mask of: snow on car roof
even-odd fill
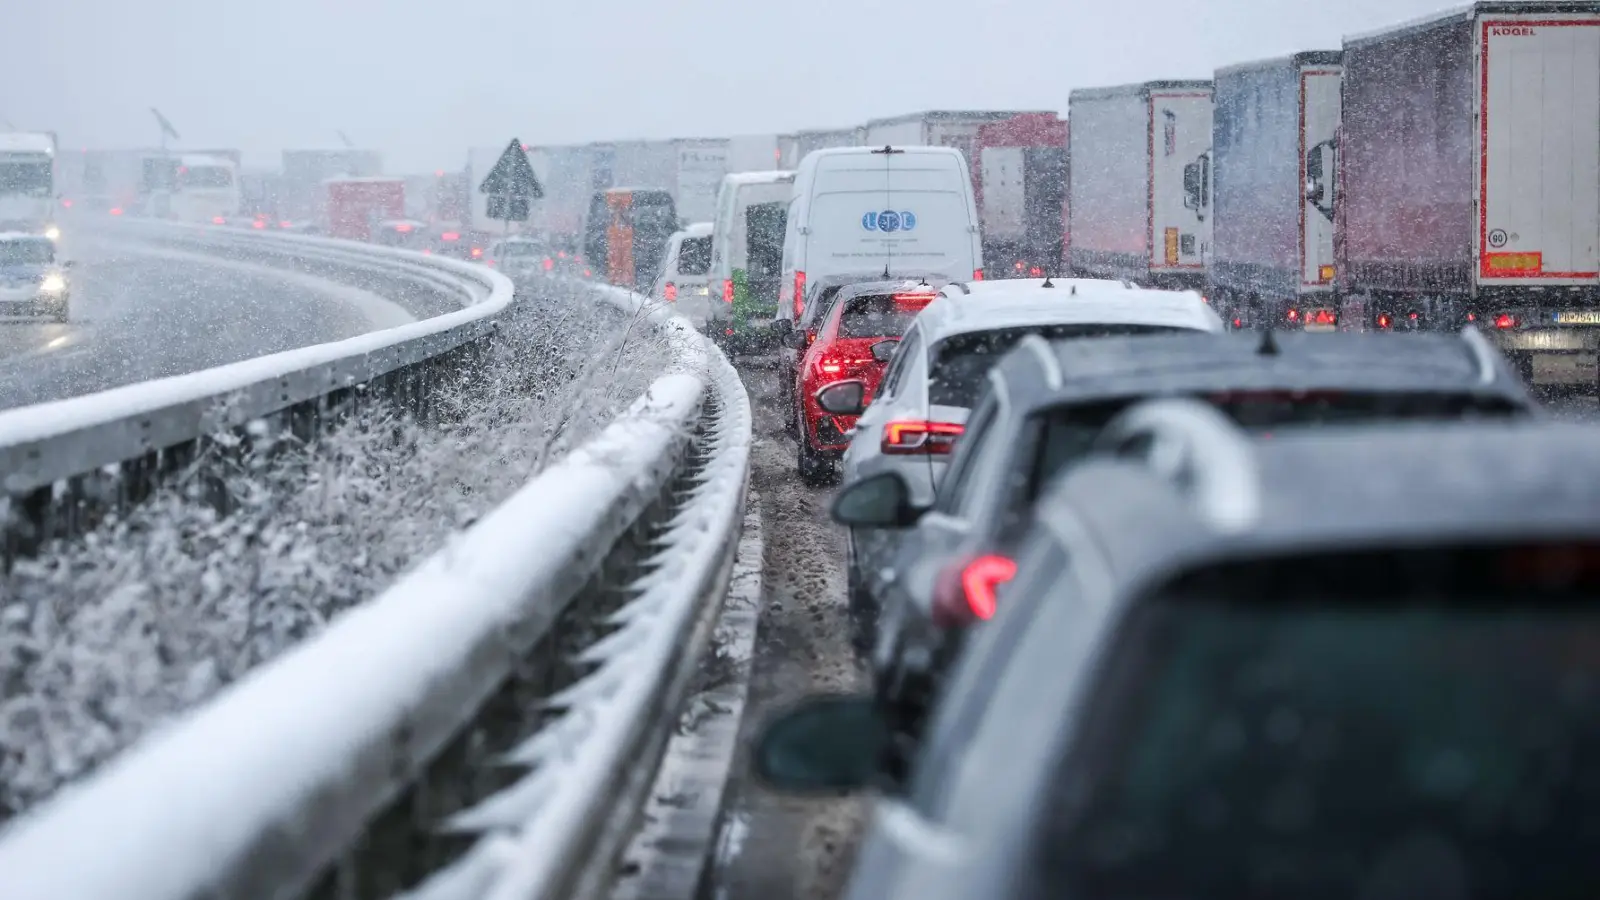
[[[41,133],[13,133],[0,133],[0,152],[34,152],[55,153],[55,147],[49,135]]]
[[[0,242],[16,242],[27,241],[53,243],[47,236],[27,232],[10,231],[6,232],[0,232]]]
[[[791,182],[795,179],[796,172],[792,170],[770,170],[753,172],[731,173],[725,176],[725,181],[732,185],[737,186]]]
[[[1223,323],[1197,292],[1153,290],[1108,280],[1063,278],[1051,280],[1052,287],[1043,287],[1044,280],[1006,280],[965,284],[965,294],[960,287],[948,288],[917,317],[925,322],[931,342],[959,334],[1043,324],[1106,324],[1184,327],[1204,331],[1222,331]]]

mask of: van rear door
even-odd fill
[[[809,234],[802,267],[812,279],[833,274],[888,269],[892,276],[904,273],[936,273],[955,280],[968,280],[977,266],[975,236],[965,174],[944,157],[937,168],[896,163],[892,168],[867,168],[819,172],[807,219]]]

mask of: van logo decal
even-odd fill
[[[918,221],[916,215],[910,211],[883,210],[883,211],[865,213],[861,219],[864,230],[888,233],[899,231],[913,231]]]

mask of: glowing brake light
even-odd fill
[[[915,312],[926,308],[933,299],[935,295],[931,293],[899,293],[891,296],[897,310],[903,312]]]
[[[1299,321],[1300,315],[1299,310],[1290,307],[1286,312],[1286,319],[1290,322],[1294,322]]]
[[[1313,317],[1309,317],[1312,324],[1321,325],[1337,325],[1337,317],[1332,311],[1324,309],[1322,310],[1317,310]]]
[[[1392,318],[1387,314],[1380,314],[1377,318],[1377,324],[1379,328],[1384,329],[1390,328],[1392,324]]]
[[[441,234],[441,240],[448,242],[458,241],[461,236],[458,232],[448,231]]]
[[[225,217],[217,216],[212,218],[212,223],[218,225],[225,224]]]
[[[669,282],[665,284],[664,293],[664,299],[668,302],[676,302],[678,291],[677,286],[673,283]]]
[[[475,259],[482,258],[483,254],[482,248],[478,247],[472,247],[470,253],[471,257]]]
[[[65,208],[71,208],[73,205],[73,200],[69,198],[64,198],[62,201],[62,206]]]
[[[933,614],[935,624],[942,628],[960,627],[978,621],[987,621],[993,618],[998,609],[998,592],[1001,586],[1013,580],[1017,571],[1016,562],[1004,556],[989,554],[972,559],[964,565],[951,566],[942,573],[935,590]]]
[[[1039,277],[1042,275],[1042,271],[1041,267],[1035,266],[1030,269],[1030,277]]]
[[[293,223],[287,220],[278,222],[280,229],[288,229],[292,227]]]
[[[400,233],[410,233],[413,229],[413,225],[409,223],[400,223],[395,226],[395,230]]]
[[[114,207],[109,210],[109,214],[115,216],[119,216],[123,214],[123,209],[119,207]]]
[[[1508,329],[1517,327],[1518,323],[1518,319],[1514,316],[1509,314],[1501,314],[1496,317],[1494,325],[1498,329]]]
[[[261,229],[265,229],[266,225],[265,221],[260,219],[252,220],[252,228],[259,230]]]
[[[546,271],[551,271],[554,266],[554,260],[546,256],[543,261],[543,269]]]
[[[734,302],[734,286],[731,279],[726,279],[723,281],[722,294],[723,302],[730,304]]]
[[[806,281],[806,276],[805,272],[797,270],[795,274],[794,287],[794,307],[795,315],[797,319],[802,315],[804,303],[804,293]]]
[[[881,449],[884,454],[903,455],[921,454],[934,455],[949,454],[956,440],[964,431],[963,424],[914,420],[888,422],[885,427]]]
[[[972,281],[984,281],[984,272],[982,268],[974,269]]]

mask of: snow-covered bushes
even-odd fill
[[[338,612],[371,597],[570,448],[594,433],[671,366],[671,354],[655,328],[594,298],[590,288],[538,284],[505,320],[487,362],[442,392],[440,421],[421,426],[380,407],[369,408],[310,446],[281,446],[220,468],[215,458],[199,462],[213,478],[220,470],[238,507],[224,518],[203,503],[200,479],[179,481],[121,519],[108,521],[79,541],[55,545],[0,580],[0,820],[21,811],[110,757],[160,721],[194,704],[321,627]]]

